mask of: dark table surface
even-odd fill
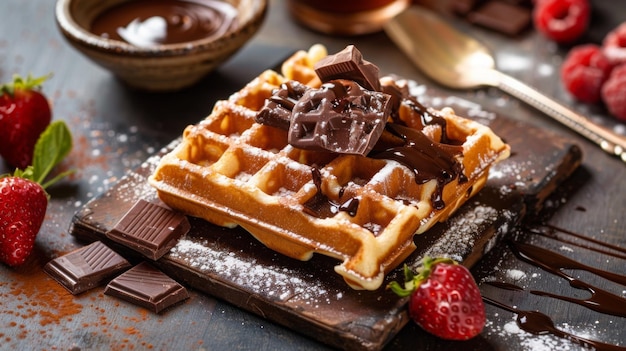
[[[383,33],[352,38],[324,36],[301,27],[291,21],[283,1],[271,1],[267,20],[260,32],[230,61],[194,87],[177,93],[153,94],[130,90],[108,73],[81,56],[63,40],[54,23],[54,0],[3,0],[0,4],[0,81],[8,81],[14,73],[40,75],[54,73],[43,87],[53,106],[54,118],[67,121],[73,133],[75,147],[64,165],[78,170],[70,178],[50,189],[52,198],[32,257],[24,266],[12,269],[0,264],[0,349],[83,350],[103,349],[126,350],[293,350],[315,350],[329,348],[317,341],[221,301],[194,291],[185,303],[159,315],[103,295],[100,289],[73,297],[43,273],[42,266],[52,258],[81,246],[68,232],[73,214],[93,197],[107,191],[118,180],[180,134],[186,125],[197,122],[209,113],[215,101],[228,96],[264,69],[273,66],[291,52],[318,43],[326,45],[331,53],[340,50],[348,44],[356,44],[366,59],[377,64],[383,73],[394,73],[435,87],[445,93],[479,103],[483,108],[551,130],[577,140],[584,153],[583,165],[549,198],[540,217],[547,223],[611,244],[626,247],[626,187],[624,163],[602,152],[595,146],[525,105],[494,89],[460,92],[438,87],[416,70]],[[553,44],[530,29],[515,39],[461,23],[457,23],[490,46],[495,53],[499,68],[620,133],[626,133],[626,127],[614,122],[600,106],[588,106],[577,103],[565,93],[560,83],[558,68],[567,49]],[[487,304],[487,325],[480,337],[468,342],[445,342],[425,334],[411,323],[388,343],[388,349],[448,350],[576,350],[582,346],[552,335],[533,335],[518,329],[514,313]],[[517,294],[505,302],[547,313],[559,329],[584,337],[626,347],[626,318],[593,311],[565,301],[527,294]],[[516,284],[530,290],[555,290],[578,299],[585,299],[590,294],[569,287],[567,281],[516,258],[506,246],[500,245],[472,269],[478,280],[498,280]],[[594,21],[585,41],[598,42],[607,31],[626,19],[626,1],[594,1]],[[589,253],[578,247],[559,241],[551,246],[561,254],[569,254],[603,270],[621,273],[626,272],[626,260],[612,255]],[[589,280],[623,298],[626,294],[626,287],[613,284],[578,270],[566,270],[575,276]],[[550,240],[531,235],[522,239],[535,243]]]

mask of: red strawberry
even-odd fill
[[[12,266],[22,264],[30,254],[34,246],[35,238],[43,222],[46,211],[48,199],[44,190],[39,184],[27,179],[13,176],[0,178],[0,201],[2,208],[0,215],[0,249],[0,260]]]
[[[423,261],[419,274],[415,276],[406,265],[404,269],[405,277],[405,284],[403,288],[396,282],[389,283],[389,287],[400,296],[410,296],[408,307],[411,318],[426,331],[441,338],[453,340],[467,340],[479,334],[482,330],[486,321],[484,305],[479,289],[473,277],[467,268],[450,259],[441,258],[435,259],[426,257]]]
[[[44,183],[48,174],[69,152],[71,148],[71,136],[65,124],[59,121],[53,123],[42,133],[35,146],[34,151],[33,165],[23,170],[17,169],[13,175],[4,176],[0,177],[0,261],[11,266],[16,266],[24,263],[33,250],[35,239],[44,220],[48,199],[45,188],[67,174],[67,171]]]
[[[51,122],[51,110],[48,101],[40,91],[40,86],[47,77],[33,78],[29,76],[25,79],[15,75],[13,82],[0,86],[0,156],[4,157],[7,163],[12,166],[23,169],[32,163],[34,146],[39,136]]]

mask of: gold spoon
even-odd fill
[[[532,106],[600,146],[606,152],[619,157],[626,163],[626,137],[620,135],[593,123],[587,119],[522,82],[497,70],[494,59],[487,48],[476,40],[458,31],[434,13],[418,6],[412,6],[395,17],[385,24],[385,31],[389,36],[412,61],[420,69],[433,80],[451,88],[460,89],[477,88],[483,86],[492,86],[500,89]]]

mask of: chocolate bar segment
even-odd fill
[[[123,271],[131,267],[131,264],[124,258],[100,241],[98,241],[62,256],[56,258],[47,263],[43,270],[68,290],[75,295],[104,284],[109,280]]]
[[[530,26],[531,22],[531,12],[529,9],[509,3],[497,1],[490,1],[471,12],[467,16],[467,20],[472,23],[478,25],[488,28],[507,35],[513,36],[517,35]]]
[[[188,298],[189,296],[187,289],[158,269],[146,262],[142,262],[114,279],[106,286],[104,293],[107,295],[116,297],[158,313],[171,306]]]
[[[328,82],[337,79],[343,79],[352,80],[356,82],[366,89],[376,91],[380,91],[379,72],[379,68],[375,65],[363,59],[361,52],[352,45],[349,45],[343,50],[333,55],[330,55],[317,62],[314,67],[315,71],[322,82]]]
[[[270,98],[265,101],[264,106],[257,114],[255,117],[255,122],[285,130],[289,129],[293,107],[309,88],[309,87],[295,80],[291,80],[281,84],[279,88],[275,90]]]
[[[190,228],[190,224],[185,215],[156,204],[140,199],[133,206],[124,216],[106,235],[110,239],[136,251],[153,260],[157,260],[170,250],[177,242],[179,238],[186,234]]]
[[[350,154],[356,154],[365,155],[371,151],[384,129],[386,121],[391,112],[390,95],[365,89],[353,81],[341,79],[322,84],[321,89],[311,89],[306,92],[293,109],[288,137],[289,144],[304,149]]]

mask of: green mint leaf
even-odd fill
[[[72,136],[66,124],[62,121],[53,121],[40,136],[35,146],[33,160],[33,180],[39,184],[43,184],[43,182],[52,169],[63,160],[72,149]],[[51,185],[49,181],[46,186]]]

